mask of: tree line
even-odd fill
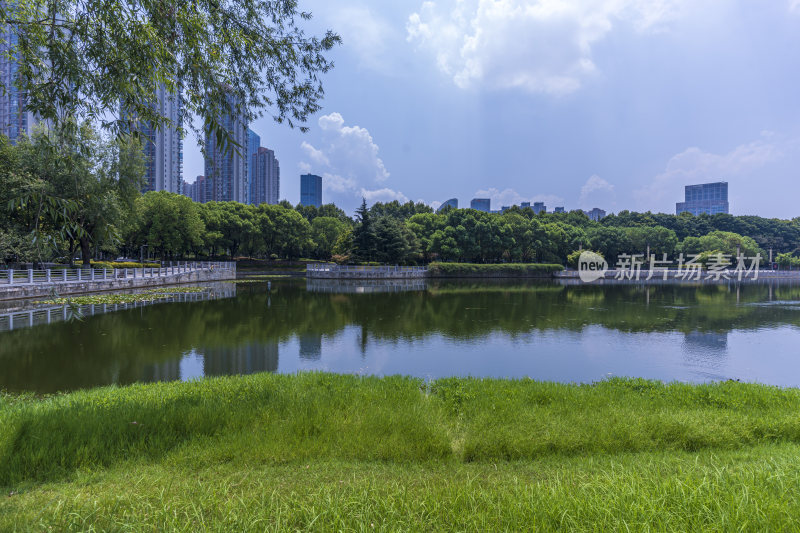
[[[581,250],[595,250],[613,264],[621,254],[666,254],[671,258],[680,253],[708,256],[718,253],[768,257],[770,251],[781,266],[800,266],[800,218],[785,220],[748,216],[635,213],[624,211],[593,222],[581,211],[535,214],[531,208],[512,207],[502,214],[447,208],[438,213],[424,203],[377,203],[369,207],[364,200],[352,218],[335,205],[293,207],[287,200],[275,205],[247,205],[234,202],[196,203],[186,197],[161,191],[141,194],[145,163],[140,143],[133,137],[105,138],[87,124],[74,124],[70,127],[40,131],[13,144],[0,136],[0,263],[84,260],[147,256],[161,259],[250,257],[268,259],[306,259],[358,263],[424,264],[433,261],[481,263],[574,263]]]

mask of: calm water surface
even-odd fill
[[[588,382],[616,375],[696,382],[731,379],[800,387],[800,285],[778,283],[698,286],[656,285],[565,286],[549,283],[424,282],[402,286],[314,283],[303,281],[274,281],[268,293],[266,283],[227,285],[217,300],[159,304],[141,308],[88,316],[84,320],[33,326],[0,333],[0,390],[50,392],[107,385],[162,380],[185,380],[220,375],[308,370],[385,375],[402,374],[426,378],[457,376],[527,377],[566,382]]]

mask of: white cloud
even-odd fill
[[[317,148],[306,142],[301,145],[309,158],[320,166],[331,168],[336,173],[352,179],[384,182],[390,175],[378,154],[379,150],[368,130],[359,126],[346,126],[344,119],[339,113],[334,112],[319,118],[318,123],[322,131],[322,135],[325,146]]]
[[[520,88],[531,92],[558,95],[568,94],[578,89],[585,78],[597,70],[592,58],[592,47],[610,32],[615,24],[627,23],[639,31],[656,30],[677,16],[686,0],[439,0],[424,2],[419,11],[410,15],[407,24],[407,39],[433,54],[439,68],[461,88],[482,85],[492,88]]]
[[[764,186],[765,180],[778,178],[780,173],[774,172],[765,173],[764,170],[784,158],[787,153],[795,153],[798,145],[798,139],[785,141],[775,138],[772,132],[764,131],[760,139],[739,146],[726,153],[718,154],[701,150],[697,147],[690,147],[670,158],[664,171],[653,179],[650,184],[634,192],[638,210],[662,210],[669,202],[674,210],[674,202],[682,200],[684,185],[716,181],[728,181],[734,189],[737,185],[739,191],[752,187]],[[731,202],[738,193],[732,190],[729,197]]]
[[[800,14],[800,0],[790,0],[789,6],[789,10],[792,12]]]
[[[328,173],[323,173],[323,188],[327,191],[339,193],[352,192],[356,190],[356,181],[351,178],[346,178],[339,175]]]
[[[379,147],[367,129],[356,125],[348,126],[341,114],[335,112],[319,118],[320,142],[316,147],[306,140],[300,145],[306,159],[299,163],[300,169],[305,172],[314,172],[323,176],[323,195],[325,203],[333,201],[346,208],[355,204],[363,195],[369,202],[407,199],[402,193],[382,186],[390,176],[379,154]]]
[[[376,202],[389,202],[396,200],[403,204],[410,200],[402,193],[388,188],[384,188],[375,190],[368,190],[361,188],[360,195],[364,197],[368,204],[373,204]]]
[[[439,201],[433,201],[428,204],[435,210],[438,210],[440,206],[441,206],[443,202]]]
[[[402,39],[397,30],[384,19],[365,6],[356,6],[342,7],[337,5],[333,17],[333,26],[342,37],[343,48],[354,53],[362,66],[385,73],[392,73],[391,64],[386,58],[389,41]]]
[[[602,178],[596,175],[592,175],[582,187],[579,202],[581,207],[587,209],[600,206],[604,208],[609,208],[613,207],[615,195],[614,185]]]
[[[307,142],[303,141],[301,148],[305,153],[312,161],[318,165],[322,165],[326,166],[330,164],[329,160],[322,151],[315,148]]]
[[[523,202],[544,202],[550,212],[555,206],[564,206],[564,199],[555,195],[536,195],[532,197],[527,197],[523,196],[513,189],[508,188],[501,191],[496,188],[491,188],[476,191],[474,198],[491,198],[491,210],[498,210],[504,206],[508,206],[519,205]],[[462,207],[468,207],[467,204]]]

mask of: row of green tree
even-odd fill
[[[184,196],[162,192],[140,193],[145,164],[140,144],[135,138],[106,139],[84,123],[38,132],[14,145],[0,137],[0,261],[10,263],[70,260],[79,255],[84,262],[97,258],[149,256],[159,258],[212,257],[307,258],[345,262],[369,262],[419,264],[435,260],[478,263],[533,262],[567,264],[581,250],[594,249],[612,263],[622,254],[684,254],[774,255],[783,266],[797,266],[800,243],[800,219],[782,220],[749,216],[634,213],[625,211],[593,222],[581,211],[536,214],[529,208],[514,207],[500,214],[448,208],[439,213],[421,203],[378,203],[369,208],[364,201],[353,218],[334,205],[294,207],[284,200],[281,204],[252,206],[233,202],[196,203]]]

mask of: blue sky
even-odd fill
[[[332,55],[337,67],[326,77],[323,110],[311,119],[306,135],[263,118],[250,125],[281,161],[281,198],[299,202],[299,174],[309,171],[323,176],[323,196],[351,213],[364,195],[369,201],[420,200],[433,205],[455,196],[463,207],[475,196],[491,197],[493,208],[523,201],[545,201],[548,207],[673,212],[686,184],[722,180],[730,182],[731,213],[788,218],[800,216],[800,0],[488,0],[300,1],[300,7],[315,14],[307,29],[312,32],[330,28],[342,35],[343,43]],[[204,169],[194,138],[184,141],[184,176],[190,181]]]

